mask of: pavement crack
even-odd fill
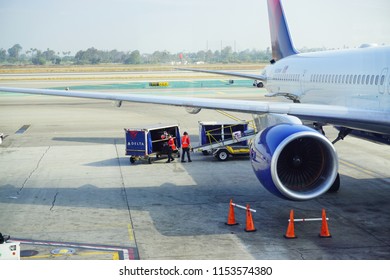
[[[26,184],[39,167],[42,160],[49,150],[50,148],[50,146],[49,145],[42,155],[38,161],[35,167],[30,173],[24,181],[22,185],[17,192],[17,195],[20,195]]]
[[[56,192],[56,195],[55,193],[52,203],[52,207],[51,205],[50,211],[52,211],[55,205],[57,197],[59,193],[60,192]]]

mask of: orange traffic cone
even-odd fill
[[[248,232],[253,232],[257,230],[255,229],[253,221],[252,216],[250,209],[249,204],[247,204],[246,209],[246,226],[245,231]]]
[[[295,237],[294,226],[294,212],[292,209],[290,212],[290,218],[287,230],[285,235],[283,236],[288,239],[293,239],[298,237],[296,235]]]
[[[230,203],[227,223],[224,224],[231,226],[236,225],[238,225],[238,223],[236,223],[235,219],[234,208],[232,199],[231,198]]]
[[[320,231],[319,237],[324,238],[330,238],[331,236],[330,232],[329,231],[326,216],[325,209],[322,209],[322,222],[321,233]]]

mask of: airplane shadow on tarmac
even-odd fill
[[[282,244],[292,249],[296,248],[305,249],[309,240],[317,243],[319,224],[296,225],[296,230],[301,238],[293,243],[281,238],[287,227],[290,209],[294,209],[296,218],[321,217],[321,209],[326,209],[333,237],[332,243],[320,243],[319,246],[326,251],[325,258],[390,259],[390,241],[388,237],[390,233],[389,215],[390,211],[390,189],[386,183],[389,179],[358,179],[341,174],[342,187],[337,194],[326,194],[319,198],[304,202],[298,202],[283,200],[273,196],[261,187],[250,169],[250,164],[240,160],[233,160],[221,163],[210,157],[198,158],[200,162],[187,163],[171,163],[189,174],[195,183],[194,185],[177,185],[154,178],[155,185],[145,187],[133,181],[127,172],[142,165],[129,166],[128,158],[122,156],[119,161],[126,173],[125,186],[98,187],[92,184],[85,184],[77,187],[35,186],[17,187],[9,184],[0,186],[0,203],[11,204],[47,206],[47,211],[61,211],[62,207],[72,207],[140,211],[148,214],[156,231],[165,236],[194,236],[201,235],[234,234],[250,247],[260,243],[275,246]],[[226,226],[230,198],[236,203],[243,205],[249,203],[250,207],[257,210],[253,217],[257,232],[251,235],[245,232],[245,210],[235,209],[236,219],[239,225],[232,227]],[[118,166],[118,158],[114,158],[87,164],[88,166],[98,168],[103,167]],[[223,165],[223,169],[235,171],[213,176],[209,167],[214,165]],[[353,248],[353,253],[332,255],[335,250]],[[249,172],[243,176],[248,180],[236,179],[236,172]],[[135,233],[142,222],[133,217]],[[158,163],[146,166],[151,169],[169,165]],[[244,165],[249,165],[245,170],[236,171]]]

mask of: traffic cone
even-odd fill
[[[249,204],[247,204],[246,209],[246,226],[245,231],[248,232],[253,232],[257,230],[255,229],[253,221],[252,216],[250,209]]]
[[[298,237],[296,235],[295,237],[294,226],[294,212],[292,209],[290,212],[290,218],[287,230],[285,235],[283,236],[288,239],[293,239]]]
[[[224,224],[231,226],[236,225],[238,225],[238,223],[236,223],[235,219],[234,208],[232,199],[231,198],[229,205],[230,205],[229,208],[228,218],[227,223]]]
[[[326,216],[325,209],[322,209],[322,222],[321,233],[320,231],[319,237],[324,238],[330,238],[331,236],[330,232],[329,231]]]

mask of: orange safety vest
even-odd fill
[[[174,140],[173,138],[169,138],[168,143],[168,145],[173,149],[171,150],[176,150],[177,149],[175,145]]]
[[[190,139],[187,135],[183,135],[185,136],[182,136],[182,148],[188,148],[190,144]]]

